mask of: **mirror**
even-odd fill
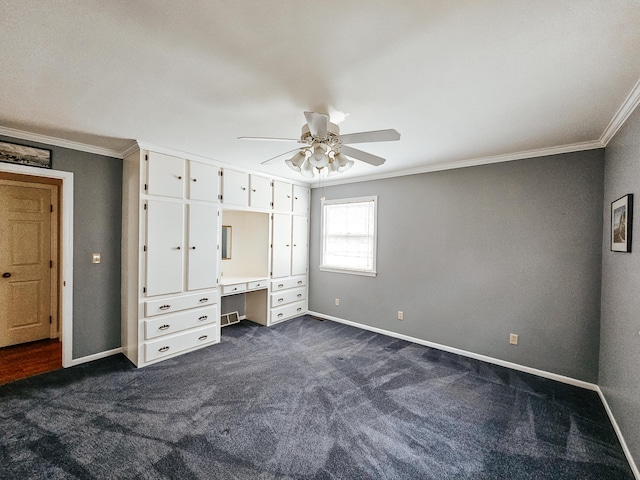
[[[227,259],[231,259],[231,242],[232,226],[222,226],[222,258],[223,260]]]

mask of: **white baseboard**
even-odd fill
[[[553,373],[510,362],[464,350],[432,342],[386,330],[316,312],[309,311],[308,314],[314,316],[345,324],[384,335],[408,341],[414,343],[470,358],[501,366],[515,370],[558,381],[564,383],[594,391],[598,391],[599,387],[595,384]]]
[[[598,386],[597,391],[603,404],[607,414],[614,429],[627,459],[634,475],[637,480],[640,480],[640,472],[636,464],[628,447],[621,431],[610,408],[602,390]]]
[[[74,366],[104,358],[121,353],[123,353],[123,349],[121,347],[106,351],[75,359],[72,360],[71,366]]]

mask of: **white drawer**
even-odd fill
[[[190,294],[145,302],[145,316],[147,317],[194,308],[218,303],[217,302],[217,290],[194,294]]]
[[[302,276],[290,277],[278,280],[273,280],[271,283],[271,291],[273,292],[281,290],[293,288],[302,286],[306,285],[306,276]]]
[[[306,288],[304,287],[289,290],[285,290],[272,294],[271,295],[271,304],[270,304],[272,308],[291,303],[297,301],[306,300]]]
[[[237,284],[227,285],[223,286],[223,295],[227,295],[232,294],[244,292],[247,290],[247,284],[245,283],[241,283]]]
[[[145,343],[145,361],[148,362],[192,348],[204,345],[219,342],[220,328],[218,324],[192,330],[172,336],[166,337]]]
[[[157,337],[204,325],[215,323],[218,321],[217,306],[213,305],[202,309],[195,309],[171,315],[167,315],[144,321],[145,329],[145,339],[149,340]]]
[[[265,280],[258,281],[248,282],[247,286],[248,290],[262,289],[266,289],[268,284],[268,282],[265,278]]]
[[[271,310],[271,324],[293,317],[301,315],[306,313],[306,301],[301,301],[282,306]]]

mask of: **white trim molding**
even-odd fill
[[[313,311],[308,311],[306,314],[329,320],[392,337],[455,354],[489,363],[541,377],[546,378],[593,391],[598,391],[599,387],[595,384],[546,371],[537,369],[468,351],[424,340],[406,335],[366,325]]]
[[[72,365],[73,329],[73,211],[74,197],[73,193],[74,179],[74,174],[70,172],[4,163],[0,163],[0,171],[62,180],[61,196],[60,241],[61,260],[60,265],[60,316],[62,328],[62,364],[65,368]]]
[[[56,146],[100,155],[122,159],[123,157],[121,152],[91,145],[73,141],[25,131],[0,126],[0,135]]]
[[[75,366],[81,364],[94,361],[96,360],[123,353],[123,349],[119,346],[118,348],[106,351],[101,352],[72,360],[72,365],[70,366]]]
[[[640,102],[640,80],[639,80],[618,110],[600,138],[600,142],[604,146],[606,146],[624,124],[628,118],[633,112]]]

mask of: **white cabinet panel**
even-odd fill
[[[184,190],[185,168],[185,160],[179,158],[153,152],[147,153],[147,194],[154,195],[178,198],[183,198]]]
[[[271,179],[259,176],[252,175],[250,177],[251,188],[250,195],[250,206],[256,208],[267,209],[271,209]]]
[[[272,324],[276,323],[283,320],[304,314],[307,310],[306,301],[300,301],[272,309],[270,319]]]
[[[306,276],[299,276],[295,277],[277,280],[273,280],[271,283],[271,291],[274,292],[307,285],[306,284]]]
[[[194,290],[215,287],[217,283],[216,273],[217,261],[218,210],[216,206],[190,204],[188,207],[189,211],[188,241],[187,290]]]
[[[273,243],[272,258],[272,278],[289,276],[291,268],[291,235],[292,231],[291,216],[286,214],[273,214]]]
[[[147,204],[146,281],[147,296],[171,293],[181,292],[183,288],[183,253],[184,209],[183,204],[151,200]]]
[[[223,174],[223,203],[229,205],[244,206],[248,206],[249,202],[249,192],[248,188],[249,180],[249,176],[247,173],[239,172],[232,170],[224,169]]]
[[[145,361],[149,362],[159,358],[165,357],[188,349],[201,346],[207,344],[218,342],[220,338],[220,331],[218,325],[213,325],[187,331],[176,335],[151,341],[145,343]]]
[[[309,189],[298,185],[293,185],[293,211],[295,214],[306,215],[309,210]]]
[[[288,304],[297,301],[301,301],[306,299],[306,288],[302,287],[271,294],[271,299],[270,304],[272,308]]]
[[[145,302],[145,316],[149,317],[206,306],[218,303],[218,294],[216,289],[212,291],[183,295],[155,300],[150,300]]]
[[[279,181],[274,181],[274,190],[273,194],[274,210],[280,212],[291,212],[292,208],[292,185],[288,183]]]
[[[166,315],[144,321],[145,331],[145,339],[150,339],[205,325],[209,324],[213,324],[218,321],[217,306],[213,305],[202,309],[193,310],[170,315]]]
[[[214,166],[197,162],[189,161],[189,198],[193,200],[198,200],[218,203],[219,187],[219,168]]]
[[[308,256],[308,250],[307,246],[308,240],[307,216],[292,216],[292,250],[291,271],[291,275],[302,275],[307,272]]]

